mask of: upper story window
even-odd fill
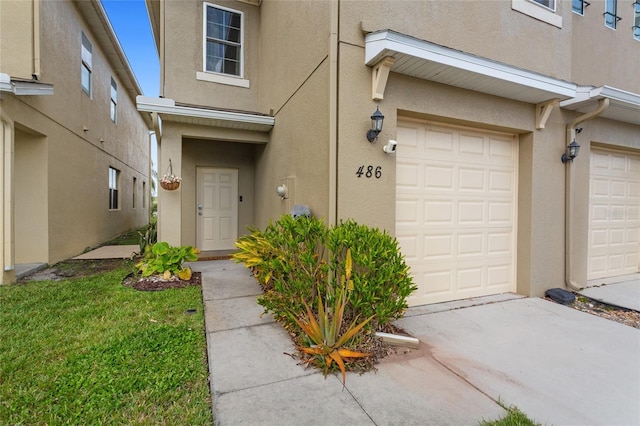
[[[92,46],[89,40],[86,35],[82,31],[81,38],[81,59],[82,63],[81,70],[81,82],[83,90],[91,97],[92,81]]]
[[[531,0],[533,1],[554,11],[555,11],[556,7],[555,0]]]
[[[617,16],[617,0],[605,0],[605,11],[604,15],[605,21],[605,26],[609,28],[616,29],[617,25],[617,22],[621,20],[621,18]]]
[[[632,27],[633,31],[633,35],[634,39],[639,40],[640,40],[640,0],[638,0],[633,3],[634,11],[634,26]]]
[[[243,16],[242,12],[220,7],[205,3],[205,71],[218,73],[242,78],[243,72]]]
[[[110,104],[110,116],[111,120],[115,123],[116,122],[117,114],[117,85],[114,79],[112,77],[111,79]]]
[[[557,0],[511,0],[511,6],[513,10],[524,14],[541,21],[554,26],[558,28],[562,28],[562,16],[556,12],[556,6]]]
[[[580,15],[584,15],[584,14],[586,7],[590,6],[590,2],[589,2],[585,0],[572,0],[572,11]]]

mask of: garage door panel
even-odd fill
[[[407,125],[412,131],[405,131],[404,125],[398,129],[396,205],[396,235],[419,289],[409,300],[410,305],[430,303],[511,291],[514,285],[516,172],[517,149],[513,136],[504,136],[483,131],[414,124]],[[406,144],[403,137],[410,139]]]
[[[468,191],[472,192],[485,191],[486,189],[485,169],[480,168],[476,168],[460,167],[458,170],[459,182],[458,189],[461,191]]]
[[[638,237],[640,231],[639,204],[638,189],[640,185],[640,156],[630,153],[593,149],[590,158],[590,196],[588,246],[588,280],[637,273],[640,248]]]

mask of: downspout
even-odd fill
[[[33,23],[32,34],[33,52],[32,77],[36,80],[40,80],[41,70],[40,45],[40,0],[34,0],[32,6],[33,4]]]
[[[575,235],[572,228],[573,223],[571,219],[573,216],[575,209],[573,183],[573,163],[572,161],[566,166],[565,183],[565,277],[566,285],[570,288],[577,291],[584,287],[577,284],[573,276],[573,263],[574,253],[572,245],[572,236]],[[583,122],[598,116],[609,106],[609,98],[599,99],[598,107],[595,110],[578,117],[567,124],[566,133],[566,145],[568,145],[575,139],[576,133],[576,127]]]
[[[339,25],[339,0],[331,0],[330,21],[329,54],[329,158],[329,202],[328,225],[333,226],[337,224],[337,198],[338,186],[337,177],[338,169],[337,165],[338,143],[338,75]]]

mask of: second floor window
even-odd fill
[[[620,19],[617,15],[617,0],[605,0],[605,11],[604,15],[605,21],[605,26],[609,28],[616,29],[617,23]]]
[[[533,0],[534,2],[546,7],[554,11],[555,11],[555,0]]]
[[[205,71],[218,73],[241,77],[242,75],[242,59],[243,55],[242,42],[243,37],[242,32],[243,16],[242,12],[211,5],[205,3]]]
[[[110,108],[110,116],[111,120],[115,123],[116,122],[117,114],[117,85],[114,79],[112,78],[111,77]]]
[[[580,15],[584,15],[585,9],[585,7],[590,5],[589,1],[583,0],[572,0],[572,11]]]
[[[86,35],[82,32],[81,39],[81,60],[82,64],[81,69],[81,82],[83,90],[90,96],[91,94],[92,54],[92,46],[89,40]]]

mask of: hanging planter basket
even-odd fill
[[[180,185],[181,179],[179,176],[175,176],[173,173],[171,159],[169,159],[169,166],[167,172],[161,177],[160,182],[160,186],[164,189],[169,191],[178,189]]]
[[[175,181],[173,182],[162,182],[161,180],[160,185],[163,189],[164,189],[169,191],[178,189],[180,185],[180,182]]]

